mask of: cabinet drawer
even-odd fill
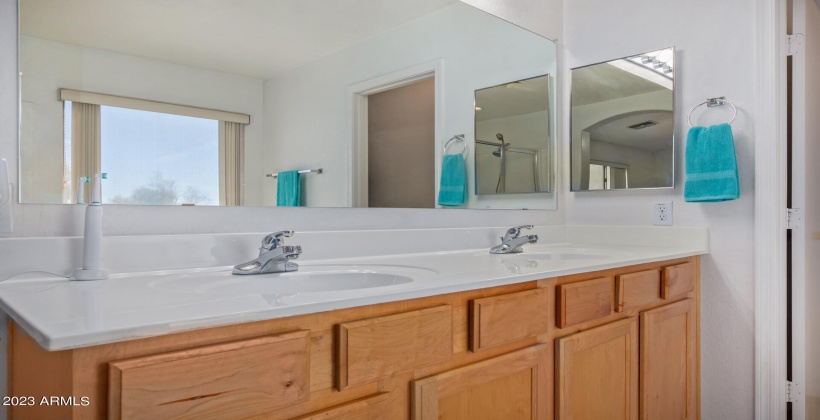
[[[309,397],[309,331],[298,331],[282,334],[119,361],[109,362],[109,419],[203,418],[242,417],[268,412],[279,407],[302,401]]]
[[[470,350],[474,352],[539,335],[547,332],[548,328],[547,311],[548,304],[547,289],[532,290],[472,300],[470,302]]]
[[[660,275],[660,271],[655,269],[645,271],[620,275],[616,277],[616,294],[618,301],[615,308],[617,312],[620,312],[652,303],[660,299],[660,292],[661,286]]]
[[[350,386],[365,384],[393,374],[448,361],[453,355],[453,330],[452,311],[449,305],[442,306],[392,315],[343,323],[338,325],[336,384],[339,391]]]
[[[612,313],[614,304],[613,293],[613,277],[605,277],[557,286],[557,324],[560,328],[605,317]]]
[[[663,268],[661,295],[662,299],[668,299],[684,295],[694,290],[695,280],[695,267],[693,263],[684,263]]]

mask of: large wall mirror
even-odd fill
[[[614,190],[674,187],[674,47],[597,64],[572,69],[571,118],[571,191]]]
[[[465,137],[464,193],[462,208],[554,208],[554,77],[557,68],[554,42],[457,0],[248,0],[240,2],[89,0],[20,0],[20,69],[21,75],[20,202],[70,204],[88,201],[87,179],[99,171],[107,175],[102,187],[104,204],[437,208],[445,141],[459,134]],[[507,139],[505,164],[508,168],[504,187],[487,196],[478,191],[476,161],[493,147],[476,142],[476,138],[494,140],[499,132]],[[475,100],[498,88],[483,117]],[[511,120],[528,117],[534,122],[526,133]],[[480,175],[497,180],[499,168],[487,166]]]

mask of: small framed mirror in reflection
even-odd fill
[[[571,118],[571,191],[620,190],[674,187],[674,135],[675,127],[674,92],[674,48],[667,48],[610,61],[572,69]]]
[[[548,74],[527,79],[513,81],[475,91],[475,191],[477,195],[550,192],[550,78]]]

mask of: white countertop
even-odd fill
[[[43,277],[10,280],[0,284],[0,307],[46,350],[62,350],[211,327],[277,318],[491,287],[612,268],[706,254],[708,245],[631,246],[567,242],[524,246],[525,253],[514,255],[491,255],[484,249],[318,260],[300,262],[300,271],[294,273],[234,276],[229,266],[114,274],[108,280],[83,282]],[[289,290],[289,286],[313,274],[327,272],[375,272],[401,280],[385,286],[340,290]],[[549,252],[567,254],[566,259],[549,259]],[[325,277],[325,284],[331,284],[332,277]]]

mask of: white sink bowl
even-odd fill
[[[216,269],[200,270],[167,273],[152,281],[149,287],[176,293],[187,293],[211,295],[222,298],[255,295],[261,296],[273,306],[278,306],[348,298],[389,292],[410,287],[415,280],[430,277],[436,274],[435,270],[396,265],[311,265],[306,263],[300,265],[299,270],[293,272],[247,275],[233,275],[229,267]]]
[[[256,275],[236,276],[232,278],[204,284],[195,289],[200,292],[213,293],[245,294],[250,293],[271,293],[288,294],[328,292],[374,288],[404,284],[412,282],[414,278],[404,275],[376,272],[364,270],[348,270],[346,271],[304,272],[300,271],[267,275]]]

